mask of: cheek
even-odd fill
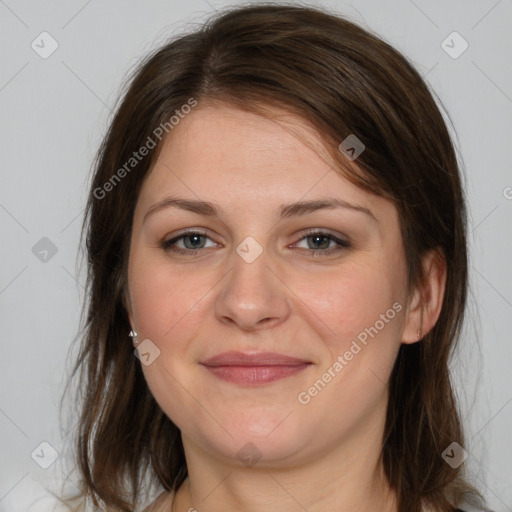
[[[193,366],[188,349],[193,340],[200,337],[201,318],[205,315],[203,298],[207,290],[207,276],[186,272],[177,272],[166,262],[147,253],[134,251],[130,257],[129,284],[139,341],[149,339],[161,350],[157,358],[150,364],[141,367],[152,394],[159,405],[180,429],[191,430],[195,429],[193,419],[201,416],[202,412],[199,404],[190,400],[190,396],[182,389],[193,389],[194,385],[190,381],[190,370]],[[183,415],[185,409],[188,413]]]
[[[405,309],[397,306],[393,309],[394,302],[402,305],[403,298],[401,292],[401,274],[387,265],[360,266],[350,265],[335,272],[330,273],[321,278],[305,281],[301,287],[300,296],[305,305],[309,306],[315,315],[329,330],[329,338],[342,349],[359,335],[376,324],[379,330],[396,333],[400,331],[401,317],[396,309]],[[381,328],[384,321],[385,329]]]
[[[166,346],[166,339],[180,340],[176,333],[185,329],[190,329],[197,324],[197,317],[201,309],[201,302],[208,290],[212,288],[206,276],[186,270],[178,272],[167,263],[161,259],[145,257],[135,254],[130,264],[130,272],[129,279],[135,322],[141,335],[151,340],[162,349]]]
[[[328,345],[330,355],[323,359],[317,374],[302,391],[298,401],[307,407],[312,417],[321,417],[326,429],[340,431],[340,421],[346,426],[359,424],[361,418],[382,406],[382,401],[387,392],[387,383],[400,346],[404,312],[402,289],[402,268],[398,260],[370,265],[349,265],[341,271],[330,274],[328,278],[317,282],[317,286],[305,285],[302,289],[304,301],[315,305],[314,312],[329,328],[330,334],[323,341]],[[332,414],[333,408],[342,412],[343,421],[338,415]]]

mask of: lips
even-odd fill
[[[249,354],[241,352],[232,351],[219,354],[200,363],[211,373],[218,378],[228,382],[243,385],[260,385],[293,376],[309,367],[312,363],[306,360],[271,352]]]
[[[218,366],[294,366],[310,362],[306,360],[290,357],[282,354],[269,352],[249,354],[241,352],[232,351],[219,354],[201,363],[205,365],[213,367]]]

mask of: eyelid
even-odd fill
[[[209,235],[207,231],[203,228],[188,228],[184,230],[175,234],[171,238],[165,239],[162,243],[163,246],[169,246],[172,242],[176,243],[179,240],[191,235],[200,235],[205,237],[216,243]],[[192,252],[194,250],[185,250],[188,252]]]
[[[188,235],[195,234],[199,234],[204,236],[208,236],[208,231],[203,228],[186,228],[182,230],[175,233],[169,238],[165,240],[166,243]]]
[[[350,239],[345,235],[331,230],[326,228],[309,228],[299,233],[300,239],[297,241],[300,241],[309,236],[318,235],[322,235],[330,237],[331,239],[339,241],[339,242],[348,246],[351,245]]]
[[[328,239],[331,241],[335,242],[336,246],[328,249],[317,249],[319,250],[299,248],[298,249],[308,252],[314,257],[327,257],[344,250],[351,249],[352,247],[352,242],[345,235],[339,234],[325,228],[310,228],[300,233],[300,239],[290,246],[294,246],[301,242],[309,237],[317,235]]]

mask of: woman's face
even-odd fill
[[[406,268],[397,210],[390,202],[362,190],[343,178],[312,147],[321,148],[319,136],[302,119],[287,115],[287,129],[271,120],[227,106],[199,106],[174,126],[142,188],[135,211],[129,262],[129,287],[132,309],[130,319],[138,334],[145,376],[156,401],[182,432],[184,443],[218,458],[246,464],[292,464],[346,448],[377,435],[383,429],[387,399],[387,384],[406,323]]]

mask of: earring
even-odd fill
[[[417,336],[418,340],[420,340],[422,336],[421,335],[421,331],[419,328],[417,331]]]
[[[138,334],[133,330],[131,330],[128,336],[132,338],[135,338]]]

